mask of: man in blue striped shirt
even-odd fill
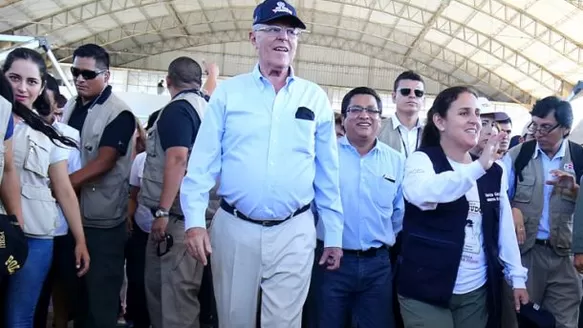
[[[312,327],[344,328],[347,315],[352,312],[352,322],[361,328],[394,327],[392,308],[391,263],[389,259],[389,247],[395,243],[395,237],[402,227],[404,208],[404,201],[401,186],[403,179],[405,156],[376,138],[381,119],[382,106],[381,99],[375,91],[366,87],[360,87],[349,91],[342,101],[343,124],[347,135],[339,138],[340,188],[344,214],[343,247],[344,256],[339,270],[329,271],[319,267],[315,268],[313,286],[316,310],[316,315],[310,315],[315,322]],[[323,240],[325,233],[324,225],[318,222],[317,229],[318,240]],[[316,253],[322,252],[320,241]]]
[[[189,253],[205,265],[210,253],[219,323],[220,327],[255,327],[257,310],[260,303],[261,327],[300,327],[301,310],[308,291],[316,244],[316,233],[310,204],[313,199],[324,226],[324,250],[319,263],[330,270],[338,269],[341,257],[343,219],[339,188],[339,167],[333,113],[326,93],[315,84],[295,76],[291,64],[295,54],[299,35],[305,26],[297,16],[294,8],[285,1],[266,0],[255,8],[250,40],[258,53],[258,62],[253,71],[222,82],[213,93],[192,152],[180,191],[183,211],[185,215],[186,242]],[[208,193],[218,179],[220,183],[218,195],[223,199],[210,227],[210,239],[205,228],[205,212],[208,202]]]

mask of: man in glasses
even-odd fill
[[[80,195],[80,203],[88,249],[95,266],[81,279],[79,306],[75,320],[77,327],[114,327],[118,317],[119,293],[124,279],[124,251],[127,234],[125,224],[129,190],[129,175],[131,167],[132,139],[136,126],[135,118],[128,106],[114,94],[108,83],[110,77],[109,68],[109,54],[100,46],[93,44],[85,44],[74,50],[71,71],[78,96],[71,99],[64,110],[63,122],[76,129],[80,132],[81,169],[70,175],[72,185]]]
[[[396,113],[386,121],[379,134],[379,139],[401,153],[406,157],[418,148],[420,143],[422,131],[422,124],[419,118],[419,111],[423,108],[425,99],[424,82],[421,76],[412,71],[407,71],[400,74],[394,82],[394,90],[392,94],[392,100],[396,107]]]
[[[302,307],[308,292],[316,244],[316,233],[310,203],[314,202],[325,229],[322,254],[317,263],[330,270],[338,269],[341,257],[343,219],[339,188],[339,167],[333,114],[328,97],[320,87],[295,75],[292,65],[301,32],[307,26],[298,18],[295,8],[285,1],[268,0],[259,4],[254,11],[252,28],[249,37],[258,54],[258,63],[251,72],[222,82],[213,93],[192,152],[180,192],[182,208],[185,216],[186,241],[189,253],[205,265],[210,254],[219,322],[220,327],[255,327],[259,310],[261,326],[300,328]],[[205,209],[208,205],[208,192],[220,177],[218,194],[223,199],[214,217],[209,239],[205,224]]]
[[[401,230],[404,211],[404,202],[401,186],[404,173],[405,156],[377,139],[382,110],[381,100],[376,91],[366,87],[358,87],[347,93],[342,102],[341,112],[346,135],[338,139],[339,160],[341,164],[340,179],[342,203],[345,217],[342,243],[344,256],[340,268],[335,272],[319,266],[315,266],[312,284],[313,299],[309,303],[313,308],[307,310],[312,321],[311,327],[343,328],[347,317],[351,314],[351,322],[362,328],[385,327],[394,328],[393,315],[390,306],[392,301],[391,282],[392,274],[389,249],[395,242],[397,233]],[[323,241],[325,236],[322,222],[318,221],[317,228],[318,233],[317,256],[322,252]]]
[[[146,156],[142,180],[138,200],[140,204],[150,208],[154,219],[151,229],[150,240],[146,249],[146,265],[145,282],[148,307],[153,327],[198,327],[200,308],[198,298],[203,272],[203,265],[191,256],[184,257],[186,246],[184,242],[185,230],[184,216],[179,197],[179,189],[186,170],[188,158],[198,133],[207,105],[205,95],[201,92],[202,80],[202,67],[190,57],[178,57],[170,63],[165,83],[172,99],[159,113],[157,120],[149,130],[146,145]]]
[[[573,234],[572,229],[575,200],[583,167],[575,160],[583,155],[583,148],[567,140],[574,119],[571,104],[551,95],[536,102],[531,112],[532,122],[529,129],[534,135],[535,140],[525,142],[511,149],[504,159],[511,188],[510,199],[513,207],[522,213],[523,220],[515,222],[523,264],[528,270],[527,290],[532,300],[554,315],[558,327],[577,327],[582,291],[581,280],[571,260]],[[508,327],[517,327],[514,322]]]

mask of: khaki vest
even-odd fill
[[[20,177],[21,187],[21,200],[24,223],[24,231],[27,235],[31,235],[37,237],[45,237],[49,238],[53,236],[57,224],[58,214],[56,202],[52,195],[49,185],[49,177],[50,155],[54,147],[57,147],[48,137],[41,132],[35,130],[24,123],[22,123],[14,130],[13,141],[14,163]]]
[[[403,154],[405,154],[403,147],[403,139],[399,133],[398,128],[394,128],[392,120],[392,116],[382,121],[381,128],[380,133],[379,131],[378,139],[382,142],[388,145],[395,150]],[[419,142],[418,147],[420,146],[421,137],[423,130],[422,126],[418,131],[418,138]]]
[[[523,215],[526,234],[526,239],[523,245],[519,245],[522,255],[532,248],[535,242],[543,209],[544,197],[545,174],[543,171],[541,155],[539,153],[535,159],[531,158],[528,164],[522,172],[523,176],[523,181],[518,180],[514,197],[512,201],[512,206],[521,210]],[[571,252],[573,224],[573,215],[575,208],[575,198],[561,194],[553,190],[550,198],[549,209],[550,213],[549,218],[550,233],[549,237],[550,243],[556,253],[561,256],[568,256]],[[566,163],[571,163],[570,147],[566,146],[565,155],[562,160],[560,166],[560,170],[564,167]],[[509,151],[513,166],[522,145],[518,145]]]
[[[133,138],[131,138],[125,155],[119,157],[113,168],[100,178],[83,186],[81,190],[80,203],[84,226],[96,228],[109,228],[116,227],[124,221],[127,210],[129,190],[129,177],[132,161]],[[125,111],[131,112],[130,107],[112,93],[103,104],[96,103],[89,111],[80,134],[81,140],[80,146],[82,167],[97,157],[100,140],[106,126],[110,123],[120,114]],[[63,115],[63,122],[67,124],[75,107],[76,99],[72,99],[67,105]]]
[[[161,144],[159,134],[157,130],[157,124],[165,109],[173,102],[180,100],[187,100],[196,111],[201,121],[206,110],[207,102],[200,96],[192,92],[184,92],[175,97],[172,101],[161,110],[155,123],[147,132],[146,149],[147,154],[144,169],[139,196],[139,203],[149,208],[155,208],[159,206],[164,177],[165,157],[165,152]],[[170,209],[170,213],[174,215],[183,216],[183,212],[180,205],[179,194],[177,194],[173,203]],[[187,151],[190,154],[192,147]],[[175,132],[180,133],[180,131]]]
[[[4,140],[10,118],[12,114],[12,105],[9,101],[4,98],[0,96],[0,137]],[[3,142],[0,142],[0,181],[2,181],[3,174],[4,170],[4,155],[5,151]],[[7,214],[4,210],[3,206],[0,206],[0,213]]]

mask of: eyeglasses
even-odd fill
[[[101,74],[107,70],[101,70],[97,71],[89,70],[83,70],[73,67],[71,67],[71,73],[75,79],[80,75],[86,80],[90,80],[94,79],[100,74]]]
[[[371,116],[376,116],[380,115],[381,111],[378,109],[373,107],[369,107],[365,108],[360,106],[351,106],[346,109],[347,113],[354,115],[359,115],[364,112]]]
[[[161,257],[170,252],[174,242],[173,239],[172,235],[168,234],[166,234],[163,241],[158,242],[156,251],[158,257]],[[164,249],[162,249],[162,245],[164,245]]]
[[[284,30],[286,34],[287,34],[287,36],[291,38],[295,38],[299,36],[303,31],[302,29],[296,28],[285,27],[266,25],[259,25],[258,27],[254,28],[254,31],[259,31],[264,32],[272,36],[276,36],[280,35]]]
[[[541,135],[546,135],[548,134],[560,126],[560,124],[557,124],[553,126],[549,124],[544,124],[540,126],[538,126],[533,121],[527,128],[528,132],[533,135],[538,131]]]
[[[408,96],[410,95],[412,90],[413,90],[416,97],[419,98],[423,97],[424,96],[424,92],[423,90],[407,88],[403,88],[398,90],[402,96]]]

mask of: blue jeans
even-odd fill
[[[53,239],[40,239],[27,237],[29,250],[27,259],[24,266],[13,275],[9,277],[6,298],[6,326],[13,328],[32,328],[33,326],[35,309],[45,280],[51,265],[53,254]]]
[[[347,316],[351,313],[353,326],[355,325],[360,328],[394,328],[394,322],[392,310],[392,274],[388,249],[380,249],[375,256],[357,256],[356,254],[344,253],[339,270],[329,271],[323,266],[315,265],[314,270],[315,285],[314,294],[317,305],[317,311],[314,317],[318,323],[310,326],[316,327],[337,328],[346,328]],[[316,259],[320,258],[322,250],[318,249]]]

